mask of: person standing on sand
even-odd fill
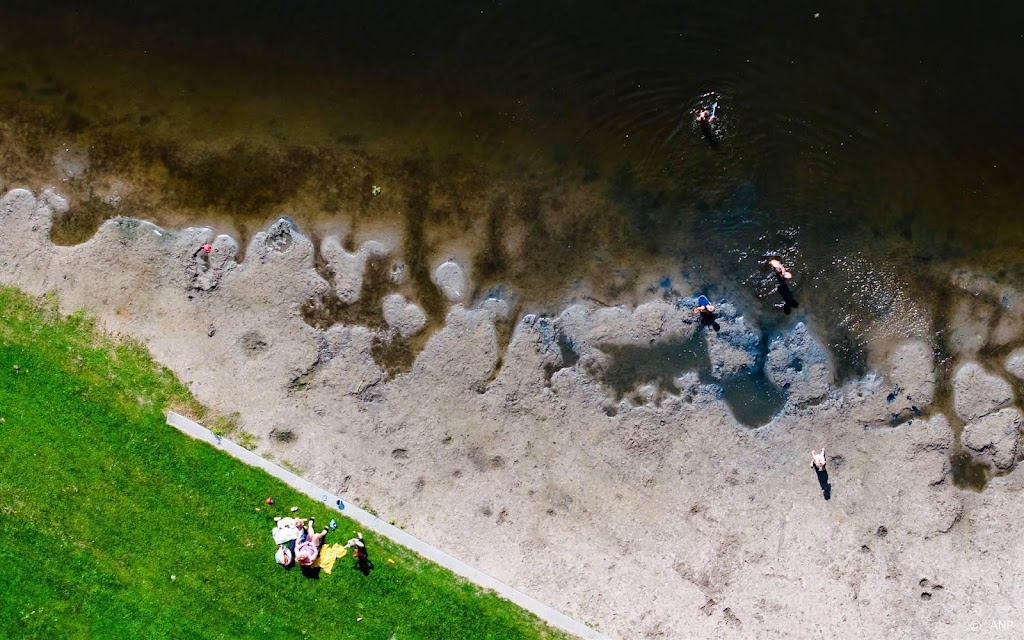
[[[825,468],[826,464],[825,449],[824,446],[819,453],[812,451],[812,458],[811,465],[815,472],[825,500],[830,500],[832,486],[829,480],[828,473]]]
[[[823,447],[820,452],[816,452],[812,451],[812,460],[811,465],[818,471],[823,471],[826,465],[825,448]]]

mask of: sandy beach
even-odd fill
[[[303,307],[329,290],[350,303],[361,298],[367,264],[402,262],[400,242],[385,236],[346,250],[336,238],[325,238],[319,247],[284,219],[253,235],[240,263],[236,241],[205,228],[164,229],[142,220],[115,217],[83,245],[55,246],[48,237],[53,218],[68,207],[56,192],[14,189],[0,200],[0,280],[35,294],[56,292],[63,312],[87,308],[109,332],[138,338],[204,402],[223,414],[238,412],[242,429],[257,436],[258,452],[300,470],[304,477],[375,511],[418,537],[615,638],[962,638],[1001,621],[997,637],[1015,637],[1024,627],[1024,542],[1014,526],[1024,518],[1020,407],[1024,361],[1024,292],[985,274],[953,270],[945,343],[934,343],[934,318],[920,331],[872,344],[869,373],[837,384],[834,363],[809,322],[798,321],[765,339],[727,299],[719,306],[719,332],[700,324],[686,295],[649,294],[635,306],[575,302],[549,316],[520,315],[499,294],[475,303],[466,259],[438,258],[430,273],[443,296],[444,324],[430,335],[408,372],[392,376],[374,359],[374,346],[421,335],[428,317],[418,302],[393,293],[380,299],[383,326],[341,324],[319,329],[303,320]],[[656,384],[644,379],[624,394],[607,384],[622,348],[649,349],[693,340],[705,346],[711,372],[686,371]],[[767,425],[751,429],[738,422],[721,388],[755,367],[785,395],[783,407]],[[826,448],[827,481],[811,468],[811,451]],[[326,260],[334,281],[323,279],[316,260]],[[501,326],[514,327],[504,346]]]

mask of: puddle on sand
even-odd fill
[[[952,476],[954,485],[962,489],[968,489],[979,492],[983,490],[988,483],[990,466],[975,459],[970,455],[964,452],[952,454],[950,460],[952,467]]]
[[[723,383],[712,380],[702,380],[702,382],[714,382],[723,388],[724,398],[729,405],[733,414],[740,423],[752,427],[760,426],[770,421],[785,404],[786,394],[777,387],[764,375],[763,370],[759,370],[752,373],[733,376]]]
[[[649,346],[619,345],[602,346],[602,350],[612,358],[608,367],[601,377],[601,381],[614,391],[617,400],[632,392],[639,383],[653,383],[662,391],[679,394],[680,390],[675,384],[674,379],[685,373],[711,367],[703,336],[698,334],[689,340],[660,342]]]
[[[738,422],[752,428],[766,424],[782,409],[786,398],[785,393],[768,380],[763,370],[763,359],[759,359],[752,372],[718,380],[711,376],[711,365],[703,333],[699,331],[687,341],[669,341],[646,346],[606,346],[601,349],[612,358],[608,367],[600,377],[601,381],[613,390],[617,400],[633,392],[638,385],[645,383],[656,384],[659,393],[682,394],[681,390],[675,385],[675,378],[689,372],[697,372],[701,383],[718,385],[723,391],[723,397]]]

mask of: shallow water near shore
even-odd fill
[[[766,376],[763,369],[763,357],[758,359],[753,368],[721,379],[714,378],[703,331],[698,331],[690,340],[661,342],[648,346],[607,346],[602,349],[610,356],[610,363],[600,376],[603,383],[613,390],[617,400],[627,396],[632,401],[642,404],[645,400],[636,395],[637,385],[654,384],[656,396],[660,399],[666,394],[682,396],[686,402],[692,402],[691,392],[678,388],[677,379],[687,373],[697,373],[700,383],[716,385],[737,421],[747,427],[757,427],[768,423],[783,407],[786,397],[784,391],[775,386]]]
[[[0,8],[0,180],[4,187],[55,185],[72,200],[72,209],[53,229],[58,243],[82,242],[107,216],[136,215],[168,225],[207,224],[245,238],[280,215],[288,215],[309,235],[341,234],[349,249],[385,229],[400,232],[414,300],[428,306],[438,298],[429,278],[429,265],[456,249],[470,252],[477,298],[499,283],[518,293],[521,311],[555,312],[570,299],[591,298],[606,304],[641,302],[658,277],[686,278],[714,297],[734,301],[758,326],[785,324],[764,260],[778,254],[797,271],[793,292],[803,312],[830,345],[840,379],[865,371],[871,341],[932,331],[929,311],[942,294],[934,278],[956,264],[993,272],[1024,261],[1024,188],[1016,173],[1024,157],[1024,132],[1007,116],[1024,108],[1018,4],[1002,3],[968,14],[950,2],[920,11],[877,3],[845,3],[817,9],[795,2],[753,7],[720,3],[579,3],[511,5],[382,3],[183,3],[162,7],[107,0],[81,8],[76,3],[12,1]],[[693,110],[715,98],[721,107],[720,142],[713,149],[692,124]]]

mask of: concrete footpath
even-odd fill
[[[209,430],[192,420],[173,412],[167,412],[167,423],[195,439],[204,441],[220,449],[251,466],[257,467],[276,477],[295,489],[340,511],[343,515],[356,521],[364,527],[388,538],[414,551],[425,558],[480,586],[495,592],[500,596],[531,612],[552,626],[589,640],[610,640],[608,637],[506,584],[474,568],[352,504],[342,501],[340,497],[316,486],[306,480],[233,442],[215,435]]]

